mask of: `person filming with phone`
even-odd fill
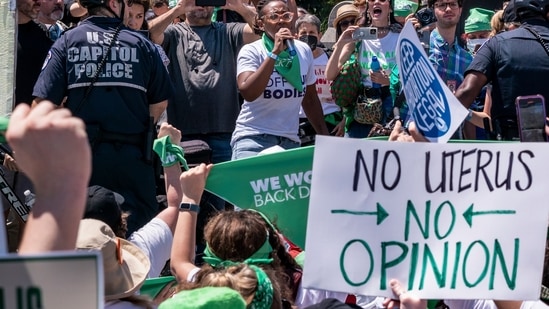
[[[462,84],[456,91],[456,96],[465,107],[469,108],[483,86],[492,81],[492,104],[490,112],[493,129],[497,138],[504,140],[511,140],[520,138],[520,132],[517,119],[517,112],[516,101],[518,96],[528,96],[540,94],[546,101],[549,97],[549,89],[546,82],[546,78],[549,73],[549,50],[546,43],[549,39],[549,23],[547,19],[549,0],[516,0],[508,4],[513,6],[516,16],[521,23],[520,27],[512,31],[508,31],[498,34],[485,43],[477,52],[473,61],[465,72],[465,78]],[[535,123],[543,123],[547,112],[547,106],[545,102],[545,113],[539,113],[538,117],[542,120]]]
[[[344,65],[347,61],[356,59],[360,65],[362,87],[359,97],[374,98],[379,98],[382,102],[381,106],[380,117],[373,117],[369,115],[360,118],[359,106],[355,103],[343,109],[346,120],[346,132],[345,136],[355,138],[363,138],[368,136],[375,122],[384,123],[392,119],[393,103],[389,88],[389,75],[396,66],[395,49],[401,27],[394,19],[391,1],[387,0],[368,0],[364,18],[364,24],[347,27],[342,33],[334,46],[334,51],[328,62],[326,69],[326,78],[332,81],[338,77]],[[379,63],[379,70],[372,66],[372,61],[375,57]]]

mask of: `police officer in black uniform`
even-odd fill
[[[154,45],[137,32],[123,26],[123,20],[129,0],[80,0],[81,5],[87,9],[90,16],[77,27],[64,33],[54,44],[48,54],[33,92],[35,97],[34,104],[46,99],[70,109],[72,113],[84,120],[93,152],[93,170],[89,185],[100,185],[121,194],[126,199],[122,209],[131,213],[128,219],[128,235],[152,219],[158,210],[155,194],[155,182],[153,168],[150,162],[151,156],[154,124],[166,107],[168,98],[173,94],[173,88],[160,56]],[[71,151],[67,148],[67,156],[71,156]]]
[[[471,105],[483,86],[491,81],[493,85],[492,92],[492,107],[490,112],[494,131],[504,140],[519,139],[515,101],[517,96],[541,94],[549,101],[549,87],[547,87],[547,76],[549,76],[549,56],[538,36],[545,42],[549,42],[549,24],[546,17],[549,0],[515,0],[510,5],[514,5],[516,16],[522,24],[520,28],[499,34],[488,41],[478,50],[473,61],[465,73],[465,80],[456,92],[456,96],[467,109]],[[545,111],[549,112],[547,104]]]

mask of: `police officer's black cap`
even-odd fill
[[[107,0],[78,0],[81,6],[88,9],[93,7],[97,7],[106,5]]]
[[[503,15],[503,19],[504,23],[512,23],[519,22],[515,13],[514,2],[514,0],[511,0],[507,5],[504,11]]]
[[[513,0],[514,11],[517,19],[521,21],[531,18],[539,17],[544,15],[545,7],[547,1],[543,0]]]

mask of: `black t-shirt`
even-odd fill
[[[547,87],[547,78],[549,74],[549,56],[538,39],[523,26],[518,29],[496,35],[482,46],[478,51],[473,61],[465,73],[465,75],[473,71],[482,72],[492,83],[492,102],[491,115],[494,120],[499,118],[516,120],[516,113],[515,100],[517,96],[521,96],[537,94],[542,94],[546,100],[546,111],[549,111],[547,105],[549,101],[549,87]],[[525,24],[540,34],[543,39],[549,42],[549,23],[542,20],[527,20]]]
[[[48,51],[53,43],[47,36],[45,32],[33,20],[25,24],[18,24],[18,31],[17,59],[16,68],[16,80],[15,103],[25,102],[30,104],[33,98],[32,94],[34,85],[39,75]]]

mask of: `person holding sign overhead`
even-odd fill
[[[258,3],[258,12],[257,25],[263,33],[262,39],[246,45],[239,52],[237,63],[237,85],[244,100],[231,141],[233,160],[253,156],[266,149],[277,145],[285,149],[300,147],[300,140],[298,136],[299,114],[300,104],[317,134],[328,135],[328,130],[324,121],[321,105],[316,90],[316,76],[314,72],[314,58],[310,47],[305,43],[295,39],[292,30],[293,14],[284,1],[263,0]]]

